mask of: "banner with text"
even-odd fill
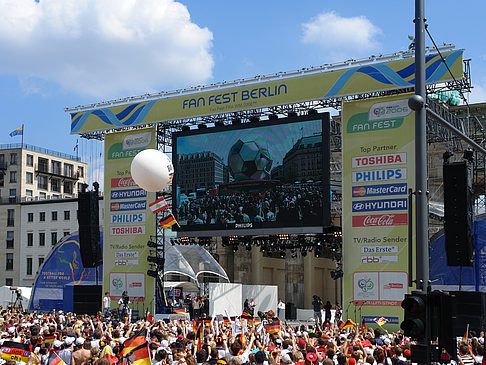
[[[149,253],[147,242],[155,230],[154,215],[150,212],[149,203],[155,200],[155,193],[148,193],[137,186],[131,176],[131,162],[137,153],[148,148],[156,148],[155,127],[112,133],[107,133],[105,137],[104,184],[105,188],[104,197],[104,228],[103,263],[103,293],[109,292],[112,300],[112,308],[117,307],[117,301],[126,289],[132,303],[131,308],[140,312],[153,304],[154,290],[154,278],[146,274],[149,267],[147,260]]]
[[[342,143],[343,199],[342,213],[343,225],[343,303],[350,303],[345,310],[344,317],[354,318],[360,324],[362,316],[402,316],[401,302],[408,290],[408,189],[415,185],[415,114],[408,106],[409,93],[395,96],[377,98],[343,103]]]
[[[363,93],[414,87],[415,67],[413,54],[408,59],[398,55],[393,59],[380,63],[370,58],[370,63],[362,65],[352,60],[344,62],[340,65],[327,65],[319,73],[312,69],[303,69],[293,72],[281,72],[272,80],[258,76],[253,79],[243,82],[238,81],[199,87],[182,91],[168,92],[155,99],[149,100],[143,98],[126,98],[126,104],[96,108],[93,104],[92,108],[71,113],[71,133],[81,133],[91,131],[121,128],[169,120],[173,120],[281,105],[285,104],[324,99]],[[443,52],[445,64],[438,54],[427,54],[426,59],[426,83],[431,84],[463,78],[463,50]]]

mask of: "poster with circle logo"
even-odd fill
[[[103,253],[103,292],[108,292],[112,300],[112,307],[115,308],[124,291],[128,293],[131,303],[131,308],[134,314],[143,314],[147,308],[152,312],[154,293],[154,279],[146,274],[150,266],[146,258],[150,253],[147,243],[155,231],[155,219],[148,205],[155,200],[155,193],[148,193],[137,186],[131,176],[131,162],[138,152],[148,148],[156,148],[155,127],[127,131],[110,133],[105,134],[104,223],[105,231]]]
[[[372,318],[384,317],[389,319],[389,323],[384,325],[386,329],[398,330],[399,317],[404,316],[400,304],[408,290],[408,252],[409,248],[408,227],[408,189],[415,186],[415,119],[413,111],[408,107],[409,93],[393,96],[368,99],[343,103],[342,147],[343,175],[343,221],[342,225],[343,239],[343,307],[345,319],[351,319],[357,323],[366,322],[377,325]]]

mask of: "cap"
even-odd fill
[[[261,351],[259,351],[255,353],[255,362],[258,363],[262,363],[267,360],[268,360],[266,356],[265,352]]]
[[[53,347],[60,348],[62,346],[62,342],[58,340],[55,340],[53,343]]]
[[[285,353],[281,358],[281,363],[290,364],[292,363],[292,361],[288,353]]]
[[[15,331],[15,327],[12,327],[8,328],[8,333],[13,334]]]
[[[76,345],[81,346],[84,344],[85,340],[85,338],[83,337],[78,337],[75,342],[76,342]]]
[[[70,346],[75,340],[75,338],[73,337],[66,337],[64,341],[64,343],[68,346]]]
[[[162,339],[160,348],[164,349],[168,347],[169,345],[168,341],[167,340],[163,340]]]
[[[312,352],[308,352],[306,356],[306,359],[310,362],[316,362],[318,358],[316,353]]]
[[[300,339],[297,344],[299,348],[304,349],[306,347],[306,343],[304,339]]]
[[[404,355],[406,358],[410,358],[411,357],[411,353],[410,349],[406,349],[404,352]]]

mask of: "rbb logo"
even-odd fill
[[[376,263],[380,263],[381,261],[379,257],[373,256],[362,256],[361,259],[361,263],[365,264]]]

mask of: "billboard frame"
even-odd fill
[[[234,228],[235,227],[203,229],[201,224],[201,229],[194,229],[192,225],[190,229],[180,228],[175,226],[171,227],[177,232],[177,237],[201,237],[230,236],[234,235],[243,236],[275,235],[282,234],[317,234],[324,233],[326,227],[330,227],[332,223],[331,218],[330,167],[331,151],[330,147],[331,141],[331,132],[330,128],[331,118],[329,112],[267,120],[255,122],[234,124],[223,126],[217,126],[209,128],[195,129],[188,131],[179,131],[172,133],[172,159],[175,169],[174,178],[172,184],[177,189],[179,177],[179,156],[177,153],[177,139],[182,137],[216,133],[265,127],[269,127],[282,124],[289,124],[308,121],[321,121],[322,125],[322,179],[321,184],[323,195],[323,200],[322,225],[282,227]],[[174,216],[178,220],[177,202],[177,190],[172,195],[172,203]]]

